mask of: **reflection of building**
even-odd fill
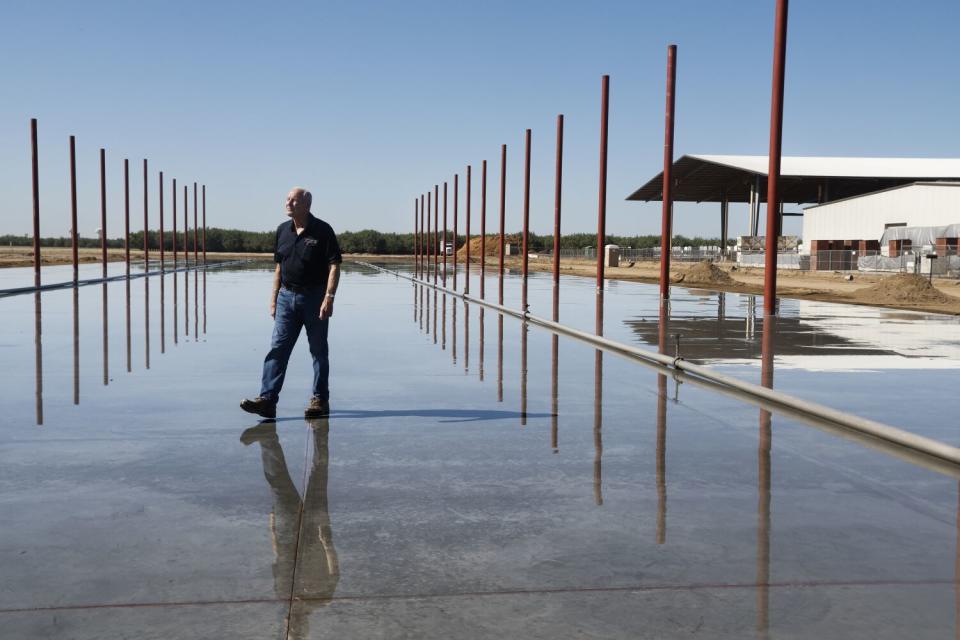
[[[265,422],[246,431],[241,439],[247,444],[256,441],[260,443],[264,473],[274,498],[274,506],[270,521],[275,560],[273,566],[275,595],[281,599],[289,599],[291,586],[296,604],[293,608],[289,622],[289,638],[307,637],[308,616],[318,607],[326,606],[332,598],[339,580],[339,562],[333,543],[327,495],[329,459],[328,435],[329,431],[329,419],[309,420],[314,444],[313,458],[306,489],[302,500],[290,476],[276,431],[274,422]]]

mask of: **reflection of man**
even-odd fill
[[[296,487],[291,479],[273,422],[264,422],[245,431],[241,438],[244,444],[260,443],[264,473],[274,498],[274,509],[270,517],[275,557],[273,568],[275,593],[279,599],[289,599],[291,584],[295,601],[289,622],[291,638],[306,637],[308,616],[313,610],[330,602],[339,580],[339,562],[333,542],[329,513],[327,493],[329,454],[328,442],[329,422],[327,418],[307,420],[311,427],[314,448],[311,467],[302,503]]]
[[[283,383],[289,358],[302,328],[306,329],[314,370],[312,398],[304,414],[309,419],[329,414],[328,320],[333,314],[333,303],[339,280],[339,268],[342,258],[337,239],[330,225],[313,216],[310,211],[312,199],[311,192],[295,187],[287,196],[286,208],[291,220],[280,225],[276,232],[274,257],[276,264],[270,308],[275,321],[270,350],[264,361],[260,394],[253,400],[246,399],[241,402],[241,409],[268,418],[276,417],[276,406]]]

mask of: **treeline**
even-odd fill
[[[385,233],[369,229],[358,231],[344,231],[336,234],[343,253],[361,253],[390,255],[413,254],[415,245],[413,233]],[[207,228],[206,233],[206,247],[208,252],[253,253],[273,253],[275,231],[256,232],[233,229]],[[625,236],[607,235],[607,243],[637,249],[660,247],[660,235]],[[561,248],[578,250],[596,246],[596,233],[574,233],[561,236]],[[679,235],[673,237],[673,246],[712,246],[720,244],[718,238],[687,237]],[[553,250],[553,236],[529,233],[531,251],[540,252]],[[32,246],[32,238],[28,236],[1,235],[0,242],[1,246]],[[41,245],[48,247],[70,247],[70,237],[41,238]],[[130,233],[130,247],[136,249],[143,248],[143,230]],[[81,237],[78,243],[80,247],[96,248],[100,246],[99,238]],[[150,231],[148,239],[150,250],[158,250],[160,245],[158,231]],[[108,248],[124,248],[124,238],[112,238],[107,241]],[[173,236],[167,230],[164,235],[165,250],[173,251]],[[183,250],[184,235],[179,231],[176,240],[177,250]],[[192,229],[187,235],[187,248],[193,250],[194,237]],[[507,235],[507,241],[520,241],[520,232]],[[465,238],[461,235],[458,239],[458,246],[462,246]],[[448,238],[452,238],[452,231],[447,231]],[[197,240],[200,247],[201,236],[197,235]],[[488,233],[488,238],[496,236]],[[732,239],[727,244],[735,244]]]

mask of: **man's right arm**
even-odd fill
[[[281,284],[281,265],[277,263],[273,280],[272,291],[270,305],[270,313],[271,317],[275,317],[276,309],[276,302],[279,292]]]

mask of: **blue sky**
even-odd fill
[[[314,211],[339,230],[409,231],[415,195],[489,160],[488,222],[495,217],[500,143],[508,144],[508,228],[521,225],[523,129],[533,129],[532,229],[551,231],[555,115],[565,114],[564,230],[593,231],[596,223],[600,76],[611,74],[608,233],[659,233],[659,203],[627,203],[624,196],[661,170],[666,45],[679,45],[676,153],[763,154],[767,152],[774,0],[639,2],[448,2],[59,2],[7,3],[0,19],[3,98],[0,102],[0,233],[30,232],[29,117],[39,118],[43,235],[64,235],[68,228],[68,135],[77,135],[81,234],[92,235],[99,226],[98,149],[108,149],[109,235],[122,232],[122,158],[132,159],[132,229],[142,229],[141,159],[151,160],[151,227],[157,227],[156,169],[176,178],[208,185],[208,225],[266,230],[283,221],[283,198],[291,185],[304,185],[315,192]],[[947,157],[960,155],[960,86],[955,71],[960,54],[960,2],[927,2],[794,0],[789,16],[784,154]],[[676,205],[675,231],[689,235],[718,235],[718,205]],[[745,208],[732,209],[731,234],[746,230]],[[799,230],[792,218],[785,232]]]

